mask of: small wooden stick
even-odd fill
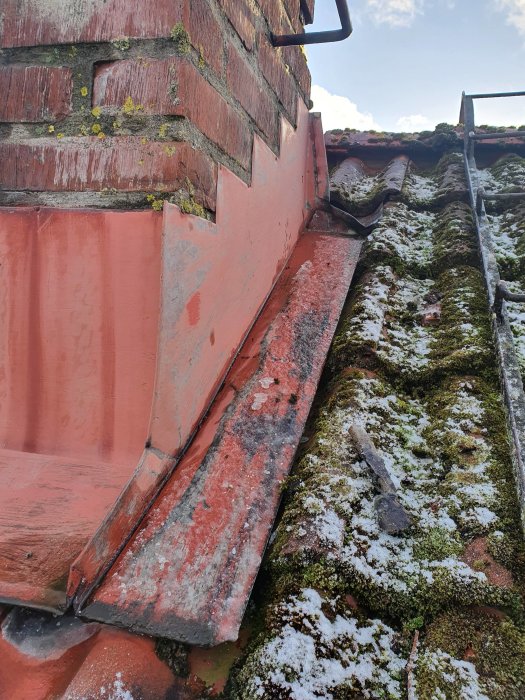
[[[378,487],[381,493],[395,493],[396,489],[389,472],[382,458],[377,451],[367,432],[361,426],[353,425],[349,429],[349,433],[355,444],[360,455],[373,471],[378,482]]]
[[[395,485],[383,459],[378,452],[368,434],[361,426],[353,425],[349,429],[349,434],[356,446],[357,450],[361,457],[367,464],[374,474],[377,488],[380,493],[374,500],[374,504],[380,528],[391,535],[400,535],[411,527],[411,518],[398,499]]]
[[[407,700],[417,700],[416,695],[416,691],[414,681],[414,667],[417,653],[417,649],[419,637],[419,630],[416,630],[414,636],[411,652],[406,666],[407,680]]]

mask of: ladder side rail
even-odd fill
[[[516,354],[513,336],[505,306],[505,302],[501,299],[501,314],[496,313],[495,303],[497,290],[502,284],[492,242],[490,225],[482,195],[482,189],[474,153],[474,142],[471,137],[475,127],[473,101],[474,97],[463,94],[461,114],[464,126],[464,153],[465,171],[469,192],[470,201],[478,239],[478,245],[488,300],[491,311],[491,320],[506,410],[507,423],[511,439],[511,454],[515,475],[522,521],[522,526],[525,532],[525,396],[521,374]]]

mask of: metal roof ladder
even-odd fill
[[[475,158],[476,144],[482,142],[525,138],[525,131],[505,131],[483,132],[475,129],[474,100],[525,96],[525,91],[504,93],[478,94],[467,95],[463,92],[460,120],[464,125],[464,153],[466,174],[474,220],[477,231],[481,260],[492,316],[492,326],[507,415],[507,420],[511,438],[511,447],[520,503],[522,522],[525,530],[525,396],[522,378],[507,309],[506,302],[525,302],[525,293],[516,293],[509,290],[506,282],[502,280],[494,249],[492,226],[485,207],[486,201],[511,200],[525,200],[525,192],[485,192]]]

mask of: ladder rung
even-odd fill
[[[496,132],[488,133],[469,133],[469,138],[476,141],[485,140],[499,139],[512,138],[525,138],[525,130],[519,131]]]
[[[518,91],[514,92],[494,93],[465,95],[466,98],[476,99],[493,98],[512,97],[521,96],[525,96],[525,91]]]
[[[496,283],[494,302],[494,308],[498,316],[501,317],[502,311],[502,302],[504,300],[516,303],[525,303],[525,293],[521,292],[511,292],[508,288],[506,282],[501,280]]]
[[[525,192],[520,192],[498,193],[488,193],[482,191],[478,193],[483,199],[490,200],[496,200],[519,199],[525,199]]]

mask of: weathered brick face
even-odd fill
[[[0,122],[41,122],[59,119],[71,114],[72,83],[72,71],[68,68],[50,68],[43,66],[28,66],[11,65],[0,67],[0,93],[2,97],[0,104]]]
[[[150,114],[175,115],[188,118],[205,136],[216,142],[218,146],[232,157],[246,170],[250,167],[252,133],[246,121],[202,75],[192,63],[181,57],[174,57],[163,60],[151,59],[123,60],[105,64],[95,71],[93,102],[97,107],[117,109],[130,98],[140,111]]]
[[[303,52],[298,48],[274,49],[269,35],[301,31],[314,3],[301,0],[58,0],[3,0],[0,28],[0,87],[3,97],[0,112],[0,203],[39,203],[45,193],[104,192],[110,207],[122,193],[133,193],[133,206],[143,206],[177,194],[214,211],[217,166],[221,163],[249,183],[254,133],[259,135],[277,153],[279,149],[279,119],[282,114],[295,126],[298,99],[309,100],[310,78]]]

